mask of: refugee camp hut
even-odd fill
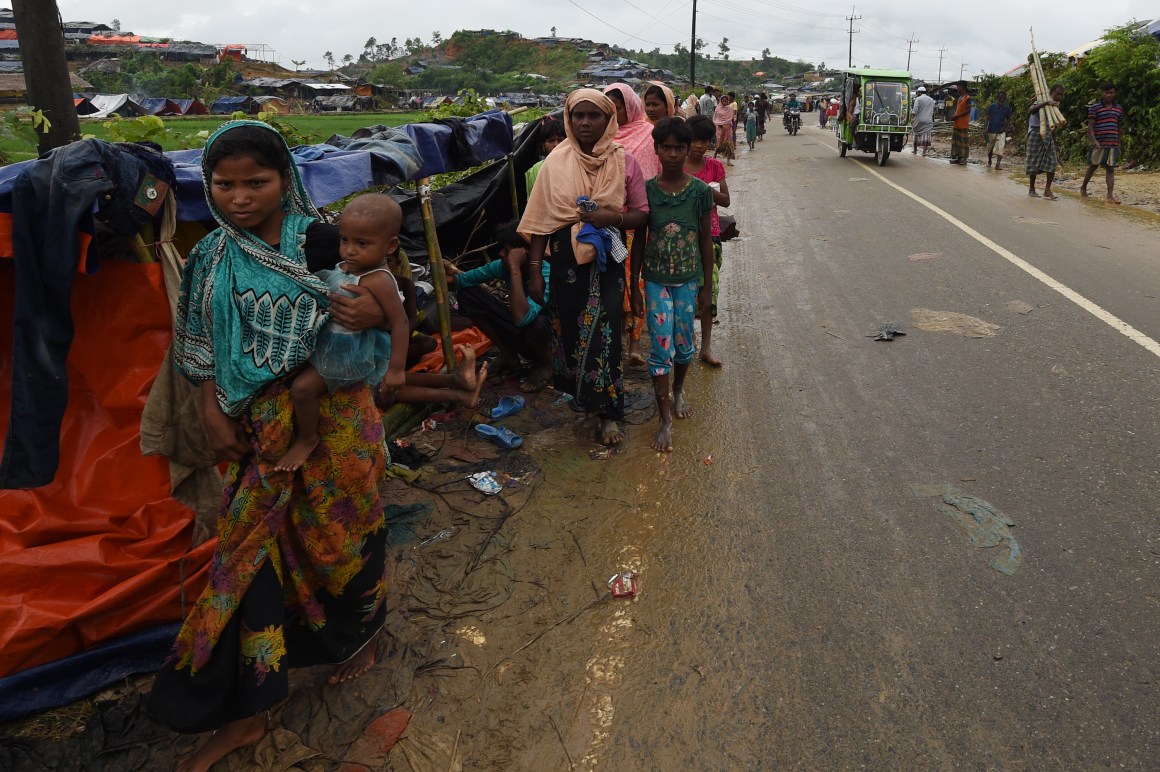
[[[97,108],[97,112],[92,113],[84,117],[102,119],[115,115],[125,118],[130,118],[148,114],[140,104],[136,102],[127,94],[117,95],[96,95],[90,98],[91,103]]]
[[[369,111],[374,109],[374,100],[370,97],[362,97],[354,95],[346,95],[342,96],[318,96],[311,103],[311,109],[316,112],[354,112]]]
[[[13,104],[25,104],[27,99],[27,88],[24,73],[20,72],[0,72],[0,103]],[[93,86],[76,74],[70,73],[70,79],[72,90],[76,92],[90,91]]]
[[[180,110],[179,115],[203,115],[208,114],[209,108],[197,98],[191,99],[176,99],[171,101],[175,103]]]
[[[210,107],[210,113],[214,115],[229,115],[235,112],[242,112],[248,115],[252,115],[258,113],[258,106],[252,97],[244,96],[223,96],[216,100]]]
[[[140,104],[146,114],[160,116],[170,116],[182,114],[180,106],[173,100],[165,98],[151,98],[141,99]]]
[[[259,112],[275,113],[280,114],[287,114],[291,112],[291,107],[288,101],[278,96],[266,95],[254,97],[254,101],[259,105]]]
[[[307,99],[312,99],[316,97],[333,96],[345,95],[354,92],[350,86],[339,83],[302,82],[299,92],[302,98]]]
[[[204,66],[211,66],[217,63],[217,50],[216,46],[195,42],[183,41],[179,42],[171,42],[168,47],[162,54],[162,58],[169,61],[191,62],[200,64]]]

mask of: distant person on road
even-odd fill
[[[715,158],[724,156],[727,166],[732,166],[735,155],[735,145],[733,139],[733,127],[734,115],[731,105],[731,101],[728,95],[723,95],[712,117],[713,121],[717,128]]]
[[[698,113],[707,117],[712,118],[717,105],[717,100],[714,96],[715,88],[711,85],[706,85],[703,94],[699,100]]]
[[[686,122],[679,119],[666,119],[653,130],[657,154],[662,160],[662,173],[646,183],[649,212],[647,224],[638,230],[632,253],[632,287],[634,312],[647,314],[651,345],[648,363],[660,416],[660,429],[650,445],[656,451],[672,452],[672,417],[689,418],[693,412],[684,395],[684,380],[695,355],[693,323],[697,316],[709,311],[712,292],[713,253],[710,232],[710,215],[713,205],[712,188],[684,171],[693,135]],[[644,277],[645,286],[643,297],[636,276]]]
[[[1090,108],[1088,114],[1087,131],[1092,144],[1088,157],[1088,168],[1085,173],[1080,190],[1080,197],[1088,197],[1087,186],[1097,168],[1103,166],[1106,171],[1106,203],[1116,205],[1121,204],[1114,196],[1114,171],[1119,162],[1121,150],[1120,137],[1124,116],[1124,108],[1115,102],[1116,96],[1115,84],[1107,81],[1101,85],[1102,99]]]
[[[750,150],[754,150],[757,138],[758,110],[756,103],[750,100],[746,113],[745,122],[746,141]]]
[[[828,101],[823,98],[819,98],[816,105],[819,123],[819,128],[825,128],[827,119]]]
[[[987,166],[991,168],[993,156],[998,156],[993,165],[996,170],[1000,169],[1006,143],[1006,136],[1011,127],[1013,112],[1011,107],[1007,102],[1007,95],[1006,91],[1000,91],[996,96],[996,100],[986,108],[987,126],[984,139],[987,150]]]
[[[762,141],[766,132],[766,121],[771,113],[771,107],[766,93],[762,92],[758,95],[756,103],[757,114],[756,115],[756,133],[758,141]]]
[[[1036,190],[1036,177],[1040,173],[1047,175],[1042,198],[1054,200],[1059,197],[1051,190],[1058,162],[1058,155],[1054,137],[1055,131],[1049,124],[1045,132],[1041,133],[1041,109],[1049,105],[1058,107],[1063,98],[1064,90],[1062,85],[1056,84],[1051,87],[1048,100],[1033,103],[1029,109],[1027,148],[1025,163],[1025,170],[1029,178],[1028,196],[1033,197],[1040,197]]]
[[[955,103],[955,108],[952,118],[952,142],[950,164],[966,165],[969,157],[969,131],[971,110],[973,103],[965,81],[960,81],[956,83],[958,91],[958,97]]]
[[[936,107],[936,101],[927,94],[926,86],[919,86],[916,91],[917,95],[913,105],[912,114],[913,141],[912,154],[917,154],[918,148],[922,147],[922,157],[926,157],[931,144],[934,114]]]

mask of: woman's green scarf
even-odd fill
[[[225,133],[240,126],[254,126],[270,131],[284,141],[275,128],[258,121],[233,121],[223,124],[207,141],[202,158],[203,180],[208,206],[220,227],[206,236],[191,251],[182,278],[175,329],[174,360],[180,370],[194,382],[216,381],[217,400],[228,415],[239,417],[259,391],[270,382],[286,375],[307,361],[314,350],[317,332],[328,318],[327,285],[308,270],[304,250],[306,228],[322,218],[305,191],[297,165],[290,163],[291,183],[282,197],[282,207],[286,214],[278,247],[272,247],[234,223],[215,205],[211,190],[212,171],[205,163],[212,146]]]

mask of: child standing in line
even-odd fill
[[[633,245],[632,264],[632,305],[637,314],[643,313],[647,302],[647,322],[652,344],[648,362],[662,424],[650,447],[663,452],[672,452],[672,418],[688,418],[693,413],[683,394],[684,381],[695,354],[693,342],[693,321],[698,315],[709,312],[713,281],[712,275],[713,255],[709,215],[713,205],[712,191],[706,183],[686,173],[684,166],[688,158],[692,135],[687,123],[679,118],[662,119],[653,130],[654,146],[662,168],[661,174],[645,182],[650,211],[647,225],[638,229]],[[644,298],[637,280],[644,275]],[[672,395],[670,400],[670,372],[672,372]]]
[[[532,188],[545,159],[555,147],[566,139],[566,133],[563,121],[549,115],[543,117],[540,121],[540,138],[542,158],[525,173],[526,194],[530,196]]]
[[[711,343],[713,326],[716,322],[719,287],[719,271],[722,264],[722,246],[718,206],[728,207],[730,203],[730,194],[726,180],[726,169],[718,159],[706,157],[715,128],[710,120],[698,116],[688,122],[692,136],[685,171],[709,185],[712,190],[713,202],[710,218],[713,247],[712,298],[710,311],[700,316],[701,336],[700,359],[712,367],[719,367],[724,363],[712,354]]]
[[[319,442],[318,426],[320,399],[340,388],[362,382],[381,385],[382,391],[393,392],[405,384],[405,364],[410,338],[410,325],[396,281],[388,265],[388,255],[397,250],[402,213],[398,203],[385,194],[364,194],[352,200],[344,210],[339,224],[340,262],[336,269],[320,271],[317,275],[334,291],[351,284],[366,287],[384,310],[390,325],[390,334],[375,327],[355,333],[331,320],[318,334],[317,344],[308,364],[294,378],[290,387],[297,432],[294,441],[276,466],[278,470],[293,471],[300,467]]]

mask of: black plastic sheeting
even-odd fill
[[[431,202],[442,257],[452,258],[492,243],[495,226],[518,217],[512,208],[507,159],[492,162],[465,178],[431,193]],[[419,263],[428,263],[428,253],[417,192],[395,189],[392,194],[404,209],[404,220],[400,241],[410,260]],[[540,158],[540,120],[528,124],[515,139],[512,153],[520,210],[526,205],[527,197],[524,175]],[[562,110],[552,114],[561,119]]]

